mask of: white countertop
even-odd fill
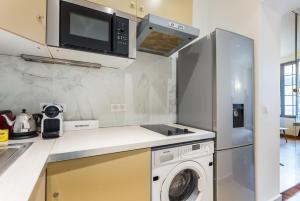
[[[35,138],[30,141],[34,141],[33,145],[10,166],[0,177],[0,200],[11,201],[26,201],[28,200],[41,173],[48,162],[52,162],[111,153],[126,151],[144,148],[148,148],[166,145],[214,138],[215,134],[212,132],[196,129],[184,126],[184,127],[196,133],[173,136],[165,136],[138,126],[127,126],[123,127],[118,127],[102,128],[91,130],[73,131],[65,132],[63,136],[59,138],[51,140],[44,140],[40,138]],[[23,141],[14,141],[9,143],[29,142],[29,140]],[[182,126],[171,124],[171,126],[182,127]]]
[[[37,181],[47,162],[48,157],[55,140],[42,140],[34,139],[34,143],[0,176],[0,200],[7,201],[27,201],[30,197],[31,193],[33,190]],[[28,142],[28,140],[25,141]]]
[[[214,133],[188,127],[184,127],[196,133],[173,136],[165,136],[163,135],[138,126],[129,126],[125,127],[117,127],[101,128],[93,130],[79,131],[65,132],[63,137],[57,139],[50,153],[49,161],[52,162],[96,155],[112,153],[137,149],[146,148],[179,143],[206,139],[214,137]],[[177,128],[182,126],[176,125]]]

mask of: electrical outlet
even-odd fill
[[[110,107],[111,112],[126,112],[127,110],[127,105],[125,104],[111,104]]]
[[[127,110],[127,105],[125,104],[120,104],[120,108],[119,106],[120,110],[120,112],[126,112]]]
[[[119,107],[120,109],[119,104],[112,104],[110,105],[111,109],[110,107],[111,112],[119,112]]]

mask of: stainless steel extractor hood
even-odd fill
[[[154,54],[165,56],[169,56],[171,55],[198,37],[199,33],[199,29],[195,28],[191,26],[181,24],[171,20],[153,15],[149,14],[139,23],[137,31],[137,50]]]

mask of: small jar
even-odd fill
[[[7,146],[8,144],[8,136],[9,130],[7,129],[0,129],[0,146]]]

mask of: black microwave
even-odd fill
[[[130,58],[136,58],[136,27],[137,23],[135,17],[122,12],[111,9],[98,4],[82,0],[47,0],[47,45],[56,47],[65,48],[82,51],[94,52]]]

